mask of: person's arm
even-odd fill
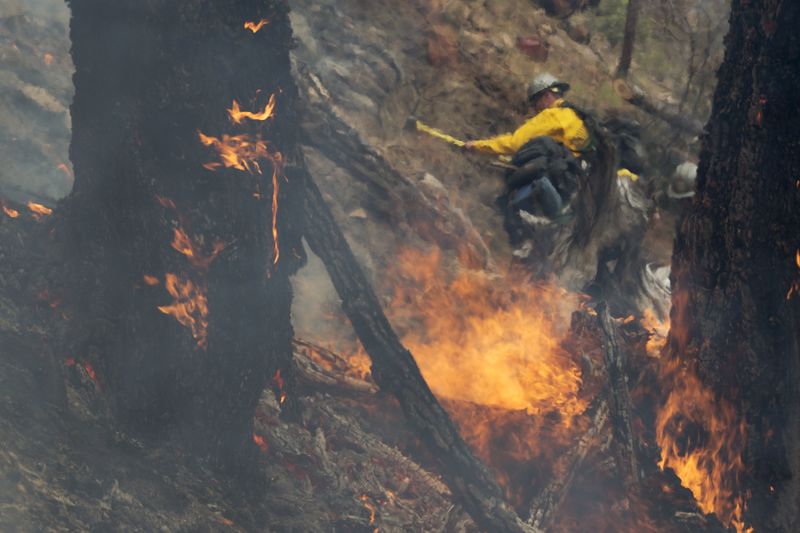
[[[468,142],[467,149],[497,155],[513,155],[526,143],[533,138],[545,135],[556,137],[563,135],[564,129],[558,117],[557,108],[553,108],[544,110],[521,125],[516,131],[487,139]]]

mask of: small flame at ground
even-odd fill
[[[14,219],[19,217],[19,212],[16,210],[6,206],[6,205],[1,202],[0,203],[0,207],[5,214],[6,215],[11,218]]]
[[[256,22],[252,21],[248,21],[244,23],[244,28],[250,30],[254,34],[261,30],[265,25],[269,24],[269,20],[265,19],[261,19],[260,21]]]
[[[158,307],[159,311],[167,315],[173,316],[181,325],[190,329],[193,337],[197,342],[198,347],[206,348],[207,344],[208,312],[207,300],[204,292],[188,279],[183,280],[174,274],[166,273],[165,287],[174,300],[172,305]]]
[[[53,210],[41,204],[29,201],[27,205],[28,209],[31,211],[32,215],[37,221],[42,219],[44,216],[48,216],[52,214]]]

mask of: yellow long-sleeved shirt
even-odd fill
[[[511,155],[515,153],[526,143],[533,138],[548,135],[568,148],[576,155],[589,144],[590,136],[584,123],[573,109],[564,106],[564,99],[558,99],[553,106],[543,110],[528,120],[512,133],[508,133],[484,140],[474,141],[476,149],[481,152],[499,155]]]

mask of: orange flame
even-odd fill
[[[523,280],[502,279],[477,271],[462,271],[450,282],[445,277],[438,249],[427,256],[410,250],[401,252],[396,262],[396,272],[390,272],[390,278],[402,280],[400,284],[395,284],[393,300],[389,314],[404,332],[403,341],[410,348],[433,391],[442,397],[513,410],[525,410],[530,414],[559,411],[566,421],[585,410],[586,404],[576,397],[582,379],[579,369],[558,343],[569,322],[570,313],[577,307],[577,297],[551,285],[531,286]]]
[[[533,284],[510,273],[504,276],[480,271],[456,270],[450,275],[438,248],[429,253],[406,249],[399,253],[383,279],[392,296],[386,313],[412,353],[427,383],[459,426],[465,439],[481,458],[492,466],[499,483],[505,488],[507,497],[520,504],[530,497],[528,480],[523,480],[526,465],[535,462],[553,463],[557,456],[585,428],[587,400],[579,396],[582,380],[580,368],[560,343],[569,326],[571,314],[577,307],[578,297],[549,283]],[[360,355],[350,361],[360,361]]]
[[[745,525],[743,516],[747,497],[738,491],[740,477],[745,470],[743,452],[746,440],[746,426],[744,420],[740,420],[734,407],[727,401],[715,397],[712,391],[701,382],[695,373],[675,359],[665,364],[662,374],[662,381],[670,392],[666,402],[658,412],[656,423],[656,437],[661,450],[660,469],[671,468],[681,481],[682,485],[691,491],[701,510],[706,513],[715,513],[726,527],[734,527],[738,533],[753,532],[752,528]]]
[[[212,246],[212,250],[210,254],[206,256],[202,255],[198,250],[199,246],[189,238],[188,234],[180,228],[175,228],[172,244],[173,249],[184,255],[195,268],[202,270],[206,270],[213,261],[225,248],[225,244],[221,241],[215,241]]]
[[[248,119],[256,121],[265,121],[273,116],[276,103],[275,96],[276,95],[272,94],[263,111],[257,113],[245,111],[241,111],[237,101],[233,99],[232,107],[228,110],[231,120],[234,124],[238,124],[242,123],[244,119]]]
[[[365,495],[360,495],[359,499],[364,507],[369,511],[370,515],[369,521],[369,525],[374,525],[376,520],[377,514],[377,509],[375,505],[370,500],[369,496]],[[373,531],[373,533],[376,533],[380,530],[376,527]]]
[[[160,281],[156,277],[149,275],[144,275],[143,278],[144,283],[149,286],[156,286],[160,284]]]
[[[800,293],[800,278],[792,283],[786,297],[787,300],[791,299],[793,295]],[[799,270],[800,268],[800,249],[797,249],[795,256],[795,263]]]
[[[159,306],[158,310],[165,314],[173,316],[180,324],[190,329],[193,337],[197,342],[198,347],[207,348],[208,309],[207,300],[204,292],[189,280],[183,280],[174,274],[166,273],[165,287],[174,300],[173,304],[169,306]]]
[[[41,204],[36,203],[29,201],[27,205],[28,208],[32,213],[33,218],[39,221],[45,216],[51,215],[53,212],[53,210]]]
[[[271,226],[273,238],[273,264],[277,265],[280,258],[280,252],[279,237],[277,225],[277,220],[279,205],[279,174],[282,170],[282,154],[279,152],[275,154],[273,161],[273,167],[272,182],[273,186],[272,203],[272,215]]]
[[[666,345],[667,341],[667,336],[669,332],[670,323],[668,318],[663,321],[659,320],[652,309],[646,309],[641,320],[642,327],[650,333],[646,345],[646,350],[649,356],[657,358],[660,357],[661,352]]]
[[[260,139],[247,134],[235,135],[224,134],[219,138],[208,136],[199,131],[199,138],[201,143],[206,146],[213,147],[219,155],[221,162],[211,162],[203,165],[206,169],[215,171],[221,168],[232,168],[254,174],[262,174],[259,159],[271,159],[267,143]]]
[[[254,34],[261,30],[266,24],[270,24],[268,19],[262,19],[257,22],[252,21],[248,21],[244,23],[244,28],[250,30]]]

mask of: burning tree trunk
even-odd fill
[[[76,92],[72,109],[73,137],[70,152],[76,173],[75,188],[60,213],[73,297],[85,314],[86,324],[68,355],[92,361],[121,428],[156,436],[177,432],[189,448],[212,457],[220,467],[243,467],[255,456],[252,433],[253,413],[258,398],[271,375],[278,387],[288,378],[292,332],[289,316],[291,293],[288,279],[302,256],[298,235],[287,216],[294,193],[281,174],[281,150],[292,151],[295,143],[294,86],[290,77],[288,51],[292,43],[285,2],[255,0],[69,0],[72,11],[71,32]]]
[[[724,522],[743,530],[742,517],[758,531],[797,531],[800,526],[800,296],[797,292],[800,273],[800,140],[797,135],[800,113],[795,96],[800,92],[800,42],[796,30],[800,21],[800,4],[793,1],[748,2],[733,1],[725,60],[718,74],[719,82],[698,171],[698,187],[693,206],[679,229],[673,260],[673,310],[667,362],[670,394],[658,420],[663,465],[673,467],[706,512],[715,511]],[[700,481],[688,481],[694,470],[701,474]],[[741,513],[747,493],[752,494],[745,513]]]

